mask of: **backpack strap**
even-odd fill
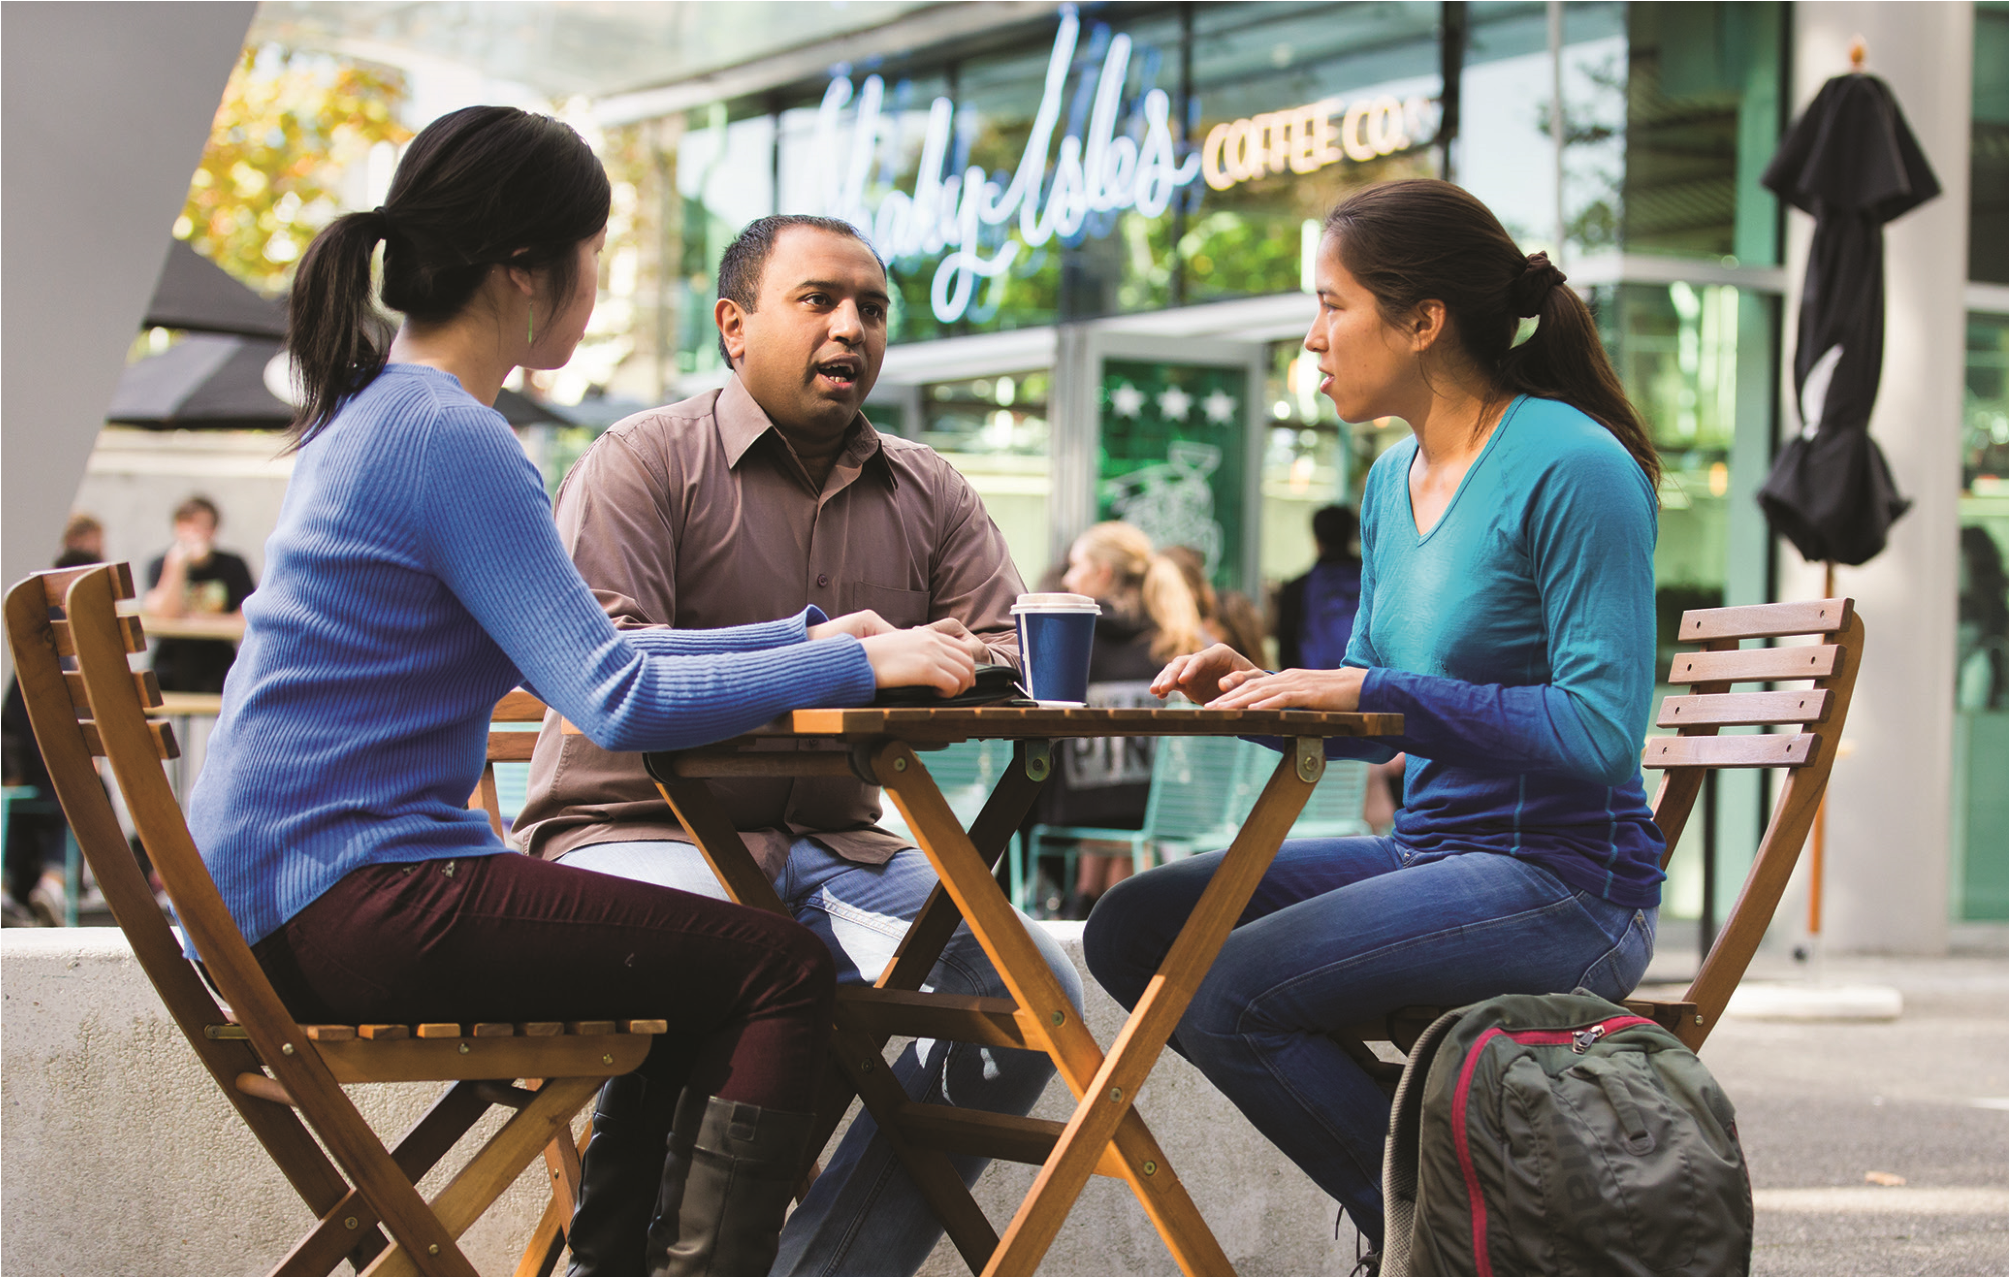
[[[1472,1008],[1448,1010],[1429,1025],[1412,1046],[1396,1090],[1384,1152],[1383,1181],[1385,1236],[1379,1277],[1408,1277],[1411,1267],[1411,1242],[1415,1219],[1419,1150],[1424,1094],[1432,1061],[1458,1021]]]

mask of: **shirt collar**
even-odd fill
[[[744,456],[763,437],[772,431],[780,439],[779,431],[735,373],[721,390],[715,410],[720,439],[724,446],[728,467],[736,469]],[[876,468],[884,474],[889,483],[898,484],[895,472],[887,458],[881,437],[861,411],[854,419],[849,440],[838,461],[839,466],[862,470],[876,460]]]

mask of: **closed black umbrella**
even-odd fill
[[[1886,83],[1860,71],[1829,80],[1801,118],[1790,128],[1762,178],[1766,187],[1816,219],[1799,316],[1794,376],[1803,429],[1786,443],[1757,498],[1775,530],[1792,542],[1806,560],[1859,565],[1883,551],[1889,526],[1911,505],[1897,491],[1884,458],[1867,429],[1880,380],[1884,336],[1883,225],[1940,194],[1940,186]]]
[[[167,259],[143,320],[143,326],[252,337],[279,338],[284,336],[286,317],[283,305],[252,290],[181,240],[172,240]]]

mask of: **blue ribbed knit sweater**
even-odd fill
[[[1384,758],[1397,748],[1411,754],[1393,836],[1414,864],[1471,851],[1505,854],[1539,863],[1566,883],[1625,907],[1657,906],[1663,842],[1644,796],[1639,761],[1653,689],[1655,646],[1653,554],[1657,531],[1657,496],[1639,465],[1610,431],[1574,407],[1523,396],[1513,401],[1436,524],[1419,535],[1408,492],[1416,440],[1399,441],[1374,464],[1362,493],[1363,576],[1358,616],[1345,664],[1367,668],[1360,709],[1403,714],[1406,732],[1382,745],[1334,740],[1331,755]]]
[[[465,807],[483,769],[491,710],[502,694],[522,683],[608,750],[676,749],[732,736],[791,708],[859,704],[872,698],[875,680],[861,645],[851,637],[805,642],[805,630],[821,613],[717,631],[615,631],[558,540],[542,481],[501,416],[466,393],[452,374],[401,363],[387,368],[300,451],[276,529],[267,544],[264,583],[245,605],[246,633],[190,804],[190,827],[225,901],[249,942],[257,943],[359,866],[504,853],[482,813]]]

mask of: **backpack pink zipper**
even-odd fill
[[[1576,1031],[1550,1030],[1508,1031],[1498,1027],[1489,1028],[1474,1044],[1464,1062],[1454,1094],[1454,1111],[1459,1117],[1454,1126],[1454,1142],[1468,1193],[1477,1277],[1493,1277],[1486,1237],[1486,1210],[1481,1187],[1471,1153],[1469,1129],[1469,1094],[1476,1067],[1486,1047],[1497,1036],[1505,1036],[1520,1045],[1571,1045],[1580,1054],[1610,1032],[1655,1023],[1643,1017],[1630,1015],[1611,1018]]]

